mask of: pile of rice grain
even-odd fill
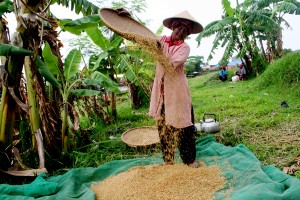
[[[180,199],[193,199],[209,200],[213,199],[213,193],[218,190],[223,188],[223,187],[226,182],[225,178],[221,176],[221,172],[217,165],[209,166],[204,166],[203,164],[198,168],[189,167],[183,164],[167,165],[157,165],[140,166],[132,168],[130,170],[108,178],[102,181],[97,184],[91,185],[91,189],[95,192],[97,200],[103,199],[108,200],[115,199],[113,200],[138,199],[167,199],[171,200]]]

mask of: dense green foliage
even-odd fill
[[[202,56],[191,56],[189,57],[188,57],[185,67],[186,67],[185,70],[186,74],[188,74],[189,75],[194,73],[195,71],[196,73],[200,72],[201,67],[199,67],[205,64],[204,61],[204,57]]]

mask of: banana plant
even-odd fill
[[[23,65],[23,61],[26,55],[32,55],[33,52],[13,45],[5,44],[0,43],[0,56],[10,57],[7,63],[7,67],[2,70],[3,84],[1,101],[0,112],[0,143],[8,145],[12,142],[13,132],[15,117],[15,111],[17,108],[17,103],[22,108],[28,111],[28,107],[21,102],[18,97],[17,92],[13,91],[18,87],[17,80],[21,73],[22,65]]]
[[[111,36],[104,36],[103,33],[105,31],[98,29],[104,26],[100,19],[99,15],[91,15],[65,23],[61,28],[74,34],[79,35],[84,31],[87,34],[94,44],[95,44],[103,51],[99,55],[95,55],[92,57],[97,57],[96,62],[91,66],[89,66],[90,70],[95,71],[100,71],[108,75],[111,79],[115,81],[114,75],[115,75],[116,60],[120,54],[120,46],[123,38],[114,34]],[[111,108],[113,117],[117,117],[116,104],[116,94],[113,90],[111,93]]]
[[[114,34],[109,35],[108,29],[102,28],[103,24],[98,16],[99,15],[92,15],[90,16],[85,16],[85,17],[64,23],[62,29],[70,32],[77,35],[84,31],[89,37],[102,51],[99,55],[92,55],[90,59],[90,69],[93,71],[99,71],[110,76],[114,81],[114,76],[118,73],[124,73],[127,80],[133,85],[133,89],[138,87],[140,88],[133,93],[138,93],[141,95],[133,95],[136,97],[142,96],[142,102],[149,102],[149,88],[147,88],[148,83],[141,83],[144,77],[149,77],[147,73],[151,74],[150,70],[146,70],[149,68],[142,67],[148,63],[141,52],[138,56],[136,51],[132,50],[130,51],[124,50],[125,48],[121,51],[120,46],[123,41],[122,37],[118,36]],[[111,105],[112,115],[116,118],[116,105],[115,96],[112,92],[111,99]],[[134,107],[138,107],[141,101],[137,98],[131,98],[132,106]],[[138,64],[135,62],[131,63],[130,58],[134,58],[136,60],[144,60],[145,62]],[[151,66],[154,62],[152,59]],[[136,100],[137,104],[133,102]]]
[[[90,89],[74,89],[76,85],[82,84],[87,86],[94,85],[104,85],[111,90],[115,92],[119,92],[117,84],[112,81],[104,75],[98,73],[94,73],[91,77],[94,79],[87,79],[77,78],[77,74],[80,72],[79,68],[80,62],[81,64],[82,55],[80,51],[76,49],[72,49],[67,56],[64,61],[64,69],[62,72],[58,66],[57,57],[53,55],[47,42],[43,51],[43,57],[48,59],[44,59],[44,63],[40,57],[38,57],[37,62],[38,67],[43,77],[54,86],[58,88],[61,94],[63,100],[62,105],[62,110],[61,114],[62,120],[62,128],[61,130],[62,148],[67,151],[68,131],[68,119],[67,121],[69,107],[68,102],[70,95],[73,94],[77,96],[92,96],[101,94],[101,91],[94,90]],[[61,78],[59,80],[54,77],[57,75]]]
[[[155,68],[155,60],[144,52],[132,44],[127,46],[126,53],[120,55],[117,64],[118,68],[117,68],[120,73],[123,73],[126,78],[128,87],[130,91],[131,107],[133,108],[137,108],[148,103],[150,98],[151,89],[149,86],[153,80]]]
[[[258,48],[256,44],[257,35],[267,35],[272,30],[279,30],[280,28],[276,22],[269,17],[268,13],[253,9],[249,9],[252,1],[246,1],[240,5],[237,0],[236,8],[231,8],[229,0],[222,0],[222,4],[224,9],[224,15],[221,20],[214,21],[207,25],[204,29],[204,31],[199,34],[196,39],[199,46],[201,41],[203,37],[209,37],[215,34],[215,39],[213,45],[209,58],[210,60],[213,56],[214,50],[221,46],[226,48],[223,55],[222,61],[227,62],[234,52],[238,52],[238,56],[242,57],[246,63],[246,67],[247,73],[257,72],[257,67],[253,68],[253,64],[252,61],[259,59],[260,55],[259,55],[257,50]]]
[[[269,13],[270,18],[274,20],[278,25],[279,26],[284,25],[287,29],[291,28],[288,22],[284,19],[284,15],[287,14],[291,14],[300,15],[300,2],[296,0],[257,0],[259,1],[254,1],[251,5],[250,10],[259,10],[260,12],[264,11]],[[273,43],[277,45],[273,48],[277,51],[275,52],[279,57],[283,56],[283,51],[282,32],[283,28],[281,28],[272,32],[272,37],[277,39]]]

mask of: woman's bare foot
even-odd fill
[[[192,163],[188,164],[188,166],[194,168],[198,168],[199,166],[199,164],[195,161]]]
[[[164,166],[169,165],[174,165],[174,162],[172,162],[168,161],[168,162],[161,163],[160,165]]]
[[[174,162],[170,161],[166,162],[165,161],[164,165],[174,165]]]

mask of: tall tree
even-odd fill
[[[199,72],[201,68],[200,66],[204,64],[205,64],[204,61],[204,57],[202,56],[192,56],[188,57],[186,64],[186,72],[187,74],[193,72]]]
[[[88,19],[84,18],[76,20],[75,19],[76,23],[70,22],[64,25],[64,29],[78,35],[83,31],[85,31],[91,40],[95,44],[99,47],[101,53],[99,55],[99,51],[91,52],[90,56],[94,59],[98,57],[96,64],[97,64],[98,70],[109,75],[113,80],[117,81],[116,76],[119,71],[124,73],[124,68],[118,66],[119,56],[122,54],[132,53],[134,51],[121,52],[120,49],[121,43],[116,46],[115,47],[116,35],[105,27],[98,27],[98,25],[89,23],[93,21]],[[146,7],[145,0],[132,0],[130,1],[111,1],[111,6],[109,7],[116,8],[122,7],[125,8],[132,13],[132,17],[137,18],[136,13],[139,13],[145,10]],[[117,118],[116,101],[116,96],[112,91],[111,96],[111,105],[112,115]],[[137,96],[135,93],[147,94],[142,91],[145,88],[141,88],[138,90],[132,90],[133,96]],[[137,88],[141,85],[137,86],[135,81],[130,82],[131,88]],[[126,71],[125,76],[129,75],[128,80],[131,81],[132,75]],[[133,103],[134,107],[138,107],[138,103]],[[136,102],[140,102],[138,98],[135,98]],[[86,49],[82,44],[81,49]],[[81,45],[78,43],[73,43],[76,45]],[[137,57],[134,55],[130,58]],[[102,56],[106,53],[105,57]],[[135,73],[134,76],[138,76]],[[87,23],[84,25],[85,21]],[[129,62],[124,62],[128,64]],[[120,42],[123,42],[121,39]],[[127,56],[122,57],[126,58]],[[130,65],[123,65],[128,66]]]
[[[279,29],[273,30],[272,32],[268,32],[272,35],[269,38],[268,44],[270,45],[268,48],[270,54],[276,54],[273,56],[283,56],[283,52],[282,29],[282,24],[287,27],[285,28],[291,28],[289,24],[283,17],[287,14],[294,14],[299,15],[300,13],[300,3],[296,0],[254,0],[249,8],[249,10],[253,10],[268,13],[268,16],[278,24],[281,28]],[[275,49],[275,52],[271,51]],[[273,44],[273,47],[270,46]]]
[[[209,37],[215,34],[215,38],[209,59],[211,59],[215,50],[220,46],[225,48],[223,56],[222,61],[227,61],[232,56],[234,52],[238,52],[238,56],[243,58],[246,65],[246,69],[248,73],[257,72],[260,65],[261,58],[259,54],[259,49],[257,46],[256,38],[257,39],[255,32],[266,35],[268,30],[275,30],[281,28],[264,12],[260,12],[253,10],[249,10],[249,6],[253,3],[250,1],[246,1],[240,5],[238,1],[237,2],[236,8],[231,8],[229,0],[222,0],[224,10],[224,14],[221,20],[219,20],[212,22],[205,27],[203,32],[199,34],[196,39],[199,45],[203,37]],[[259,61],[253,65],[252,61]]]

